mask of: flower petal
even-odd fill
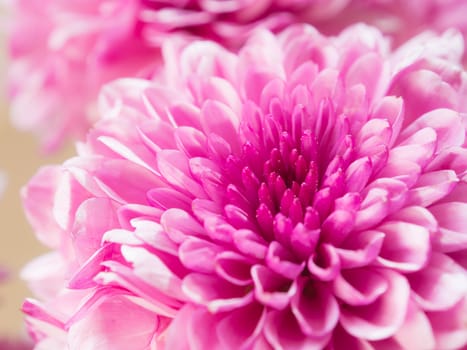
[[[387,269],[375,270],[388,282],[388,290],[372,303],[364,306],[347,306],[341,309],[340,323],[348,333],[358,338],[369,340],[378,340],[387,338],[395,334],[402,325],[406,316],[410,295],[410,287],[406,279],[397,273]]]
[[[431,257],[426,267],[422,270],[407,276],[413,292],[416,301],[423,310],[432,311],[440,311],[448,309],[452,307],[463,298],[467,295],[467,277],[465,271],[457,264],[444,254],[432,253]]]
[[[321,337],[331,334],[339,319],[339,307],[336,300],[330,291],[326,288],[321,286],[317,283],[313,283],[309,281],[301,280],[298,284],[298,291],[292,299],[291,304],[291,310],[295,317],[299,325],[302,332],[308,336],[315,337]]]
[[[434,246],[444,252],[452,252],[467,249],[467,217],[465,214],[467,211],[467,203],[457,202],[451,202],[432,205],[429,209],[438,222],[439,226],[439,236],[435,236]]]
[[[378,263],[386,267],[401,271],[417,271],[423,268],[428,259],[431,248],[430,241],[431,237],[429,232],[425,227],[403,222],[387,222],[377,228],[386,235],[385,236],[379,257],[377,259]]]
[[[108,299],[79,321],[71,326],[69,332],[69,344],[70,348],[96,350],[105,348],[119,350],[134,348],[144,349],[149,347],[159,324],[157,315],[132,302],[124,297],[114,297]],[[123,313],[126,317],[119,317]]]

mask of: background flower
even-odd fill
[[[234,0],[228,1],[206,0],[182,0],[169,2],[156,0],[41,1],[33,0],[13,0],[11,10],[12,14],[10,44],[11,49],[10,92],[12,99],[12,118],[16,127],[30,131],[37,135],[46,151],[55,150],[67,137],[81,137],[96,118],[95,99],[101,86],[114,78],[132,76],[144,76],[159,64],[160,44],[172,33],[195,35],[215,40],[231,48],[240,46],[251,30],[257,26],[277,31],[292,23],[304,21],[314,24],[328,33],[337,33],[350,23],[361,21],[372,23],[391,35],[398,44],[424,29],[443,30],[449,27],[457,27],[465,33],[467,29],[462,17],[467,1],[416,1],[312,0]]]
[[[95,99],[102,84],[116,77],[135,75],[149,65],[157,62],[158,54],[144,44],[137,34],[137,21],[136,16],[140,6],[138,1],[38,1],[20,0],[13,2],[10,42],[11,65],[9,71],[10,81],[9,92],[12,97],[11,114],[15,125],[19,128],[34,132],[41,140],[45,151],[53,150],[63,142],[66,137],[82,136],[95,118]]]
[[[1,349],[8,350],[27,350],[32,349],[32,344],[26,341],[17,339],[0,339],[0,345]]]
[[[23,191],[25,210],[40,240],[54,251],[28,265],[23,274],[40,300],[27,300],[24,305],[29,329],[41,348],[100,349],[149,349],[158,345],[170,349],[390,349],[459,349],[467,343],[465,328],[467,279],[465,265],[467,243],[466,202],[466,75],[460,67],[462,38],[454,32],[417,38],[391,54],[385,40],[376,29],[360,25],[350,28],[335,38],[326,38],[309,26],[292,26],[278,36],[259,30],[236,55],[212,42],[198,41],[185,46],[170,40],[163,47],[165,66],[155,81],[126,79],[107,85],[99,98],[102,119],[78,148],[78,156],[59,166],[42,168]]]

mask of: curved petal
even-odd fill
[[[322,337],[314,337],[304,334],[301,330],[301,328],[294,316],[288,308],[282,311],[272,311],[268,312],[264,329],[265,336],[268,341],[275,350],[286,350],[290,349],[299,350],[321,350],[329,340],[331,336],[330,334]]]
[[[454,171],[450,170],[441,170],[422,174],[420,177],[415,187],[408,192],[407,204],[418,205],[423,207],[427,207],[432,204],[441,199],[450,193],[459,181]]]
[[[425,227],[403,222],[388,222],[378,227],[378,229],[385,234],[384,240],[379,257],[377,258],[377,262],[383,266],[395,269],[399,271],[417,271],[423,268],[428,259],[431,248],[430,235],[429,231]]]
[[[105,198],[91,198],[81,203],[76,212],[71,234],[75,253],[79,263],[82,264],[96,251],[101,247],[101,240],[105,232],[114,228],[119,227],[116,211],[117,205],[109,199]]]
[[[165,335],[165,348],[176,350],[184,350],[188,349],[199,350],[211,349],[216,350],[223,350],[216,332],[213,332],[220,317],[207,312],[204,308],[199,308],[189,303],[187,303],[176,315],[172,322],[169,325]]]
[[[465,298],[449,309],[438,312],[431,312],[427,313],[436,341],[436,349],[464,349],[467,344],[467,333],[465,330],[465,319],[467,312],[467,298]]]
[[[382,231],[371,230],[356,233],[352,233],[340,247],[335,248],[340,260],[341,269],[349,269],[368,265],[374,261],[378,256],[382,247],[385,235]]]
[[[331,340],[330,350],[375,350],[375,347],[372,346],[371,343],[364,339],[360,339],[353,336],[348,333],[340,326],[338,326],[335,331]]]
[[[334,293],[341,301],[348,305],[357,306],[372,304],[388,290],[389,286],[387,280],[377,272],[370,269],[363,269],[355,269],[343,270],[339,276],[337,276],[333,283]]]
[[[188,269],[195,272],[210,273],[214,272],[215,268],[216,255],[223,251],[222,247],[207,241],[193,237],[188,237],[180,246],[178,252],[179,258],[182,264]]]
[[[256,265],[251,268],[251,273],[254,284],[254,291],[256,299],[265,305],[269,306],[274,309],[283,309],[289,304],[291,299],[297,292],[297,287],[296,283],[291,281],[261,265]]]
[[[467,295],[467,276],[464,270],[446,255],[438,253],[432,253],[430,260],[423,270],[407,275],[410,284],[416,300],[418,304],[423,310],[432,311],[440,311],[448,309],[452,307],[463,298]]]
[[[242,308],[232,311],[221,318],[216,325],[216,330],[217,336],[223,349],[239,349],[246,350],[251,349],[252,345],[261,333],[262,333],[266,314],[265,308],[257,303],[253,303]]]
[[[23,205],[27,219],[35,230],[39,240],[50,247],[59,247],[61,240],[62,229],[54,218],[52,209],[54,205],[55,185],[58,182],[63,171],[59,166],[47,167],[40,169],[37,173],[21,191]]]
[[[407,126],[401,134],[401,138],[411,135],[424,128],[430,128],[436,132],[437,138],[437,152],[452,146],[459,146],[463,145],[465,138],[465,128],[463,124],[462,117],[458,112],[450,109],[442,108],[434,109],[426,113]]]
[[[429,320],[423,311],[419,309],[415,302],[411,300],[409,303],[407,315],[403,325],[397,333],[392,338],[400,349],[422,350],[429,349],[436,349],[434,335]]]
[[[204,229],[189,213],[177,208],[172,208],[165,211],[162,215],[160,219],[160,223],[169,237],[176,243],[181,243],[190,236],[206,236],[206,233]]]
[[[293,281],[303,270],[305,266],[305,262],[299,263],[294,261],[295,257],[281,245],[276,241],[274,241],[269,244],[267,253],[265,261],[267,266],[273,271]]]
[[[435,247],[439,249],[443,252],[452,252],[467,249],[467,215],[464,214],[467,212],[467,203],[459,202],[448,202],[446,203],[436,204],[429,208],[429,209],[438,222],[439,226],[439,236],[437,236],[434,242]]]
[[[124,297],[115,296],[106,300],[77,322],[70,327],[68,340],[70,348],[95,350],[102,349],[106,349],[125,350],[133,348],[143,349],[149,348],[150,344],[158,329],[158,316],[152,312],[143,308]],[[126,317],[119,317],[123,314]]]
[[[157,155],[157,165],[160,172],[164,179],[178,190],[189,196],[193,196],[196,198],[206,198],[206,195],[202,187],[199,182],[193,179],[190,173],[189,165],[187,157],[182,152],[174,150],[161,150]],[[151,187],[157,187],[156,185]]]
[[[332,280],[336,277],[339,272],[340,268],[340,262],[338,254],[333,246],[326,244],[322,244],[321,249],[314,254],[308,259],[307,266],[309,271],[311,275],[322,281],[328,281]]]
[[[406,316],[410,295],[410,287],[406,279],[396,272],[384,269],[374,270],[381,275],[388,283],[388,290],[371,304],[363,306],[351,306],[341,307],[341,316],[340,320],[341,324],[348,333],[358,338],[369,340],[378,340],[387,338],[393,335],[399,330],[403,323]]]
[[[215,268],[218,275],[223,278],[229,282],[240,286],[244,286],[251,285],[252,281],[250,271],[252,264],[252,262],[243,256],[239,254],[232,252],[226,251],[228,252],[223,252],[217,255],[215,263]]]
[[[193,302],[205,306],[209,311],[214,313],[226,311],[231,311],[242,307],[250,303],[253,299],[253,293],[241,286],[237,286],[215,276],[198,273],[191,273],[183,279],[182,287],[184,294]]]
[[[291,310],[302,332],[308,336],[315,337],[322,337],[331,334],[339,319],[339,307],[337,301],[329,290],[318,283],[314,283],[303,279],[298,282],[298,291],[292,299],[291,304]]]

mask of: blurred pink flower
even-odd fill
[[[462,32],[465,41],[467,33],[467,22],[464,15],[467,10],[467,0],[414,0],[410,1],[398,0],[351,0],[345,10],[340,12],[339,18],[335,18],[331,21],[322,24],[331,30],[341,28],[346,25],[360,21],[376,26],[386,34],[390,35],[395,45],[399,45],[414,35],[426,30],[441,32],[450,28],[455,28]]]
[[[33,132],[39,137],[45,151],[55,150],[66,138],[83,136],[96,117],[95,100],[101,85],[115,78],[135,75],[142,76],[158,64],[161,42],[172,32],[188,31],[193,34],[233,43],[242,41],[254,21],[261,20],[255,25],[263,25],[273,29],[279,29],[292,22],[292,16],[281,10],[301,11],[305,6],[314,8],[324,16],[337,11],[347,0],[333,0],[324,5],[322,0],[297,0],[291,1],[271,0],[198,1],[182,0],[173,2],[149,0],[95,0],[91,1],[63,0],[42,1],[34,0],[13,0],[10,41],[11,66],[9,71],[10,81],[9,91],[12,98],[12,119],[17,128]]]
[[[12,4],[12,19],[10,25],[10,48],[11,62],[9,70],[9,93],[12,98],[11,113],[15,127],[35,133],[41,141],[44,151],[53,151],[69,137],[82,137],[96,118],[95,100],[101,86],[116,77],[140,75],[144,69],[158,61],[160,54],[144,42],[138,33],[139,29],[137,18],[141,6],[138,1],[117,1],[95,0],[91,1],[65,0],[42,1],[34,0],[14,0]]]
[[[236,55],[212,42],[198,41],[185,46],[169,41],[162,47],[166,64],[155,82],[127,78],[105,86],[99,101],[102,119],[78,148],[78,156],[59,166],[43,168],[23,190],[25,211],[40,240],[54,251],[30,264],[22,274],[41,301],[27,300],[24,305],[29,329],[40,349],[330,349],[461,349],[467,342],[466,326],[467,168],[466,126],[467,78],[460,65],[462,38],[454,32],[417,38],[390,54],[386,41],[376,29],[360,25],[346,30],[337,37],[327,38],[308,26],[293,26],[276,36],[267,31],[258,31]]]
[[[33,344],[31,344],[31,342],[26,341],[22,339],[6,338],[0,338],[0,349],[3,350],[28,350],[33,349]]]
[[[9,90],[12,97],[11,119],[18,128],[35,133],[41,141],[45,151],[53,151],[68,138],[80,138],[97,117],[95,110],[95,99],[101,86],[110,80],[120,77],[144,76],[159,63],[160,45],[169,34],[180,33],[198,36],[215,40],[233,49],[242,43],[252,28],[261,27],[277,31],[292,23],[302,21],[312,23],[330,34],[337,33],[350,23],[361,21],[373,24],[394,37],[398,44],[424,29],[444,30],[449,27],[455,27],[467,33],[467,25],[463,15],[467,7],[467,1],[451,0],[410,1],[392,0],[233,0],[226,1],[212,0],[96,0],[92,1],[62,0],[43,1],[33,0],[13,0],[10,42],[11,61]]]

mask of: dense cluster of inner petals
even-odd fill
[[[230,212],[235,208],[246,216],[250,227],[245,227],[233,217],[233,220],[227,220],[237,229],[251,229],[254,234],[268,245],[273,242],[270,254],[278,254],[279,256],[270,256],[266,261],[270,268],[279,270],[278,259],[282,260],[283,267],[296,265],[292,272],[276,271],[292,279],[306,270],[304,263],[311,259],[310,263],[314,265],[320,255],[317,249],[323,238],[321,234],[321,221],[327,216],[331,199],[325,198],[328,203],[322,203],[329,189],[324,181],[342,176],[342,168],[336,169],[330,174],[323,173],[328,164],[327,156],[318,158],[320,145],[311,129],[302,129],[299,118],[314,118],[304,114],[303,107],[298,105],[295,117],[291,118],[287,111],[276,109],[275,114],[267,115],[261,128],[265,134],[253,142],[247,140],[242,146],[241,165],[241,183],[236,186],[232,184],[232,188],[238,188],[248,204],[245,208],[232,200],[226,210],[227,218],[230,219]],[[289,127],[285,124],[287,120],[297,124]],[[321,187],[325,187],[325,191],[319,191]],[[332,190],[343,191],[335,187]],[[326,151],[323,146],[321,152]]]

